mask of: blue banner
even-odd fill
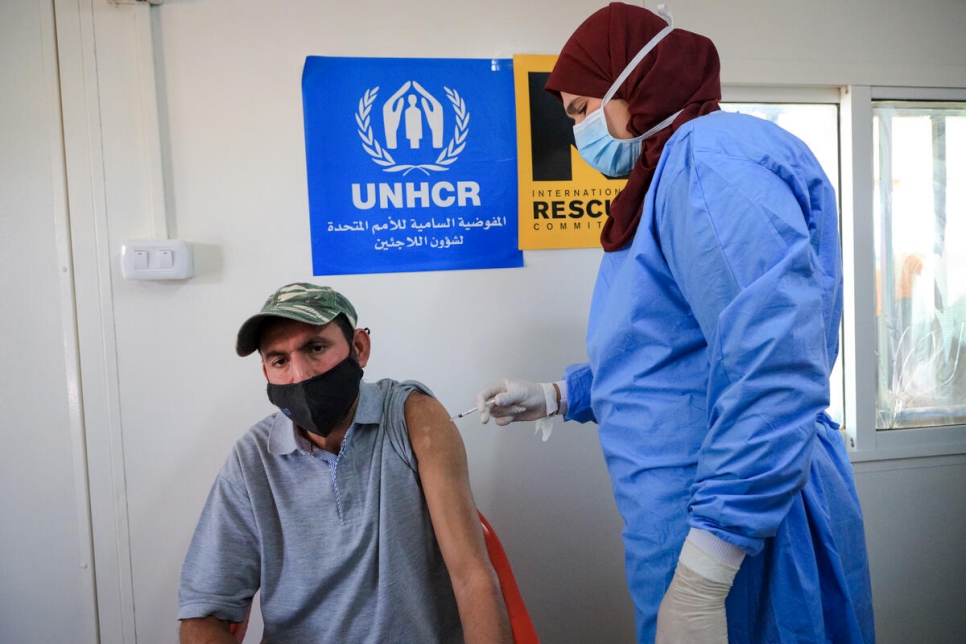
[[[512,60],[307,57],[302,79],[313,267],[314,275],[515,267],[523,266],[522,252],[518,248],[517,168]]]

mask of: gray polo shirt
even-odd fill
[[[452,586],[434,535],[404,417],[404,402],[413,389],[431,393],[420,382],[383,380],[375,384],[361,383],[359,404],[338,456],[315,448],[296,433],[290,420],[279,412],[254,425],[238,442],[216,478],[187,553],[181,576],[179,619],[212,615],[235,623],[242,620],[255,590],[260,590],[265,642],[397,642],[402,644],[464,641]]]

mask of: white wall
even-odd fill
[[[122,280],[117,259],[123,240],[154,236],[160,224],[151,213],[150,144],[139,82],[140,7],[111,5],[107,0],[54,0],[60,49],[78,329],[85,413],[101,638],[115,642],[168,642],[174,640],[177,580],[182,558],[209,485],[238,435],[270,411],[256,358],[237,359],[232,342],[238,326],[277,285],[298,279],[328,283],[349,295],[372,333],[374,353],[365,377],[419,378],[454,412],[470,406],[477,387],[495,377],[558,378],[566,364],[582,360],[586,316],[599,250],[526,252],[524,269],[489,270],[312,278],[311,271],[300,84],[305,55],[492,57],[557,52],[577,23],[604,3],[581,0],[360,2],[221,0],[168,0],[154,12],[171,192],[170,233],[195,244],[197,277],[185,283],[138,283]],[[499,533],[543,642],[632,642],[634,618],[624,583],[620,526],[594,427],[566,423],[544,444],[527,427],[500,430],[461,420],[477,502]],[[719,43],[725,82],[822,85],[862,84],[966,86],[966,4],[959,2],[718,2],[683,0],[671,4],[678,26],[705,33]],[[915,623],[924,641],[950,641],[951,628],[964,625],[947,597],[964,597],[962,461],[931,463],[882,464],[857,476],[867,517],[881,642],[909,641],[901,624]],[[41,259],[27,283],[39,289],[49,286],[55,232],[46,227],[29,236],[22,254]],[[895,561],[914,539],[909,518],[924,531],[957,530],[944,547]],[[50,367],[33,375],[56,392],[67,389],[56,351]],[[15,171],[5,148],[2,183],[51,172],[45,165]],[[23,87],[6,78],[19,68],[3,50],[3,90]],[[0,634],[30,632],[32,622],[0,620]],[[915,500],[929,494],[947,512],[940,517]],[[62,478],[53,487],[63,499],[73,500],[72,481]],[[910,577],[917,581],[917,601],[904,602]],[[18,465],[14,477],[39,483],[40,478]],[[15,373],[4,352],[3,385]],[[903,606],[914,606],[916,620],[897,617]],[[5,563],[16,551],[5,542],[0,548]],[[59,540],[77,547],[69,526]],[[19,286],[4,280],[4,298]],[[4,256],[4,275],[18,256]],[[49,425],[70,425],[58,416]],[[39,588],[62,582],[42,579]]]
[[[966,510],[963,497],[966,486],[966,466],[962,457],[939,457],[925,459],[855,464],[857,486],[865,518],[879,641],[884,643],[926,642],[959,643],[966,632]]]
[[[714,41],[722,59],[722,80],[726,83],[836,86],[855,85],[894,85],[918,87],[962,87],[964,83],[963,45],[959,36],[966,27],[966,7],[958,0],[928,0],[912,3],[901,0],[815,0],[808,2],[793,0],[718,2],[714,0],[677,0],[665,3],[672,9],[676,25],[709,36]],[[660,3],[656,0],[647,0],[644,4],[650,8]]]

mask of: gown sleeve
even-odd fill
[[[797,493],[807,481],[818,414],[828,406],[828,360],[822,306],[821,269],[810,238],[807,191],[760,162],[709,152],[696,154],[692,149],[681,173],[662,183],[656,196],[656,215],[661,248],[673,276],[708,344],[707,419],[709,430],[699,449],[695,481],[690,491],[689,525],[706,530],[754,555],[762,549],[764,539],[774,535]]]
[[[568,390],[567,410],[564,416],[565,420],[573,420],[583,423],[596,421],[591,405],[590,391],[593,380],[593,374],[589,363],[581,363],[568,366],[565,377]]]

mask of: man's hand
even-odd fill
[[[728,638],[725,602],[738,569],[721,562],[686,540],[672,581],[659,608],[655,644],[728,644]]]

